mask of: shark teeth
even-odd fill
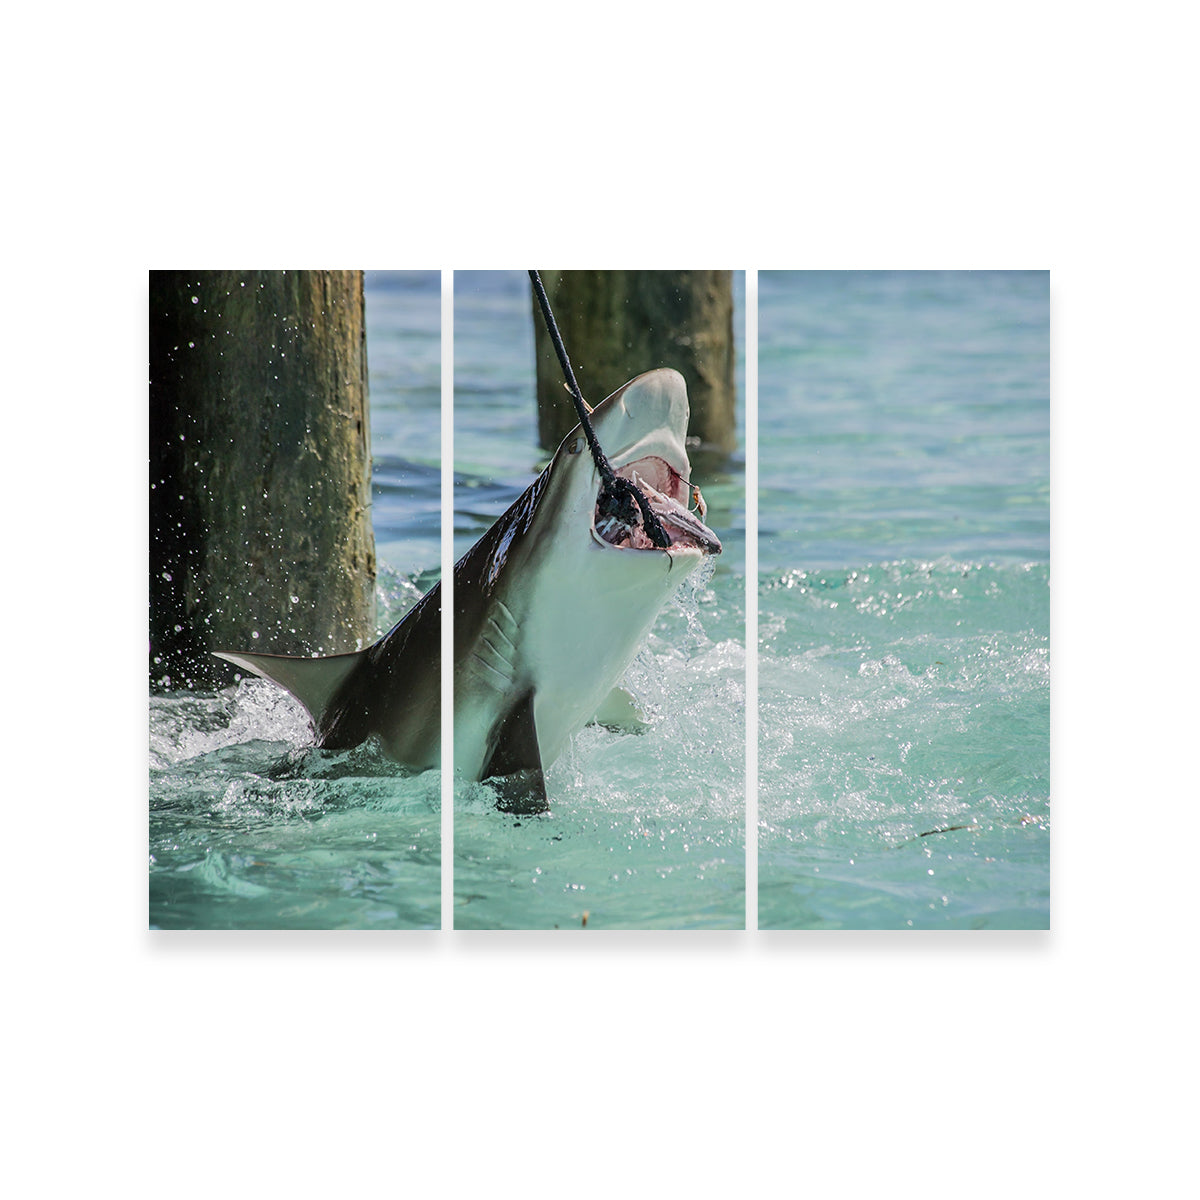
[[[661,492],[635,469],[629,471],[629,476],[642,492],[662,524],[670,539],[667,553],[680,549],[699,549],[702,553],[717,554],[721,552],[721,543],[715,534],[691,511],[677,500]],[[640,550],[657,549],[644,532],[640,515],[635,525],[628,525],[615,516],[599,517],[594,526],[595,535],[605,543],[616,548]],[[703,501],[698,488],[692,487],[690,493],[703,507]],[[678,481],[678,475],[671,469],[671,475]]]
[[[698,548],[708,553],[720,553],[722,548],[719,539],[699,518],[684,505],[656,490],[653,486],[641,479],[636,470],[633,474],[634,482],[640,487],[671,538],[671,548],[686,546]],[[698,487],[692,487],[691,492],[697,498],[698,506],[706,509]]]

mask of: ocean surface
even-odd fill
[[[250,679],[219,693],[176,692],[149,697],[149,920],[152,928],[232,929],[439,928],[441,923],[440,773],[407,776],[370,744],[347,752],[314,751],[308,715],[287,693],[265,681]],[[382,634],[440,577],[440,276],[438,272],[367,273],[366,310],[373,461],[373,515],[378,566],[377,629]]]
[[[588,726],[546,773],[551,814],[519,818],[496,811],[492,790],[478,783],[455,788],[454,921],[455,929],[628,928],[744,928],[745,919],[745,576],[744,457],[740,451],[725,462],[692,471],[708,503],[707,523],[720,535],[724,548],[711,573],[689,580],[659,619],[645,648],[622,682],[640,700],[652,727],[636,736]],[[455,557],[465,552],[534,478],[551,456],[537,449],[533,336],[529,282],[524,272],[455,272]],[[739,350],[739,406],[743,374],[740,359],[744,323],[742,275],[736,273],[734,328]],[[630,379],[653,364],[629,363]]]
[[[1049,279],[1045,272],[759,272],[760,469],[759,524],[759,927],[763,929],[1048,928],[1050,915]]]

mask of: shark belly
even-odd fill
[[[683,571],[669,581],[665,569],[625,590],[591,590],[569,609],[556,602],[536,621],[537,634],[528,650],[530,666],[534,674],[534,715],[543,762],[548,765],[561,754],[570,738],[591,720],[638,653],[666,601],[682,577]],[[659,563],[640,563],[636,565],[658,567]]]
[[[519,576],[522,586],[500,588],[473,644],[462,656],[455,673],[455,768],[460,777],[473,781],[483,777],[499,730],[514,706],[531,699],[540,761],[546,767],[561,754],[571,737],[592,719],[636,655],[666,601],[700,560],[700,554],[648,555],[602,548],[589,541],[564,558],[561,552],[551,569],[526,571]]]

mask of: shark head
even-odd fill
[[[617,475],[634,483],[644,495],[670,541],[665,548],[656,547],[645,530],[640,510],[624,517],[604,511],[601,480],[580,427],[573,430],[558,448],[551,473],[563,495],[562,508],[602,553],[635,558],[650,556],[650,561],[690,570],[708,555],[720,554],[722,547],[717,535],[703,523],[705,507],[699,488],[691,485],[686,443],[689,408],[685,382],[677,370],[658,369],[640,375],[617,390],[592,411],[591,420],[598,440]]]

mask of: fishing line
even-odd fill
[[[613,516],[632,528],[636,519],[633,503],[640,509],[645,531],[654,545],[661,549],[669,548],[670,540],[645,496],[633,482],[616,474],[599,444],[589,419],[588,410],[571,366],[538,271],[530,270],[528,274],[570,391],[596,467],[602,481],[598,505],[601,517]]]

